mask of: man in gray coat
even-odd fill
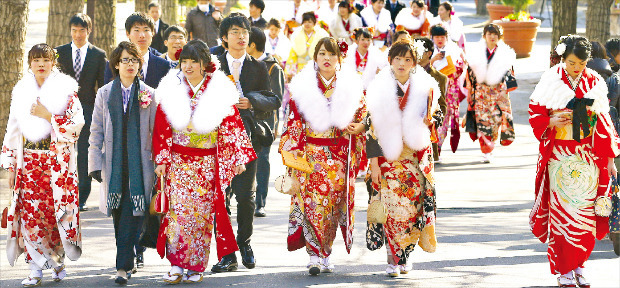
[[[197,2],[198,6],[190,10],[186,17],[186,21],[185,28],[189,35],[190,40],[199,39],[204,41],[210,47],[218,46],[217,40],[219,36],[219,27],[222,20],[220,11],[210,4],[211,0],[198,0]]]

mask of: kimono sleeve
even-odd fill
[[[241,165],[244,165],[256,159],[256,154],[252,146],[251,140],[247,134],[242,120],[238,110],[235,106],[230,109],[232,113],[224,118],[220,127],[218,136],[223,140],[223,147],[218,147],[220,155],[231,160],[231,168]]]
[[[85,123],[82,107],[76,92],[70,98],[68,102],[67,107],[64,113],[59,115],[52,115],[51,121],[52,128],[56,137],[55,142],[60,142],[73,143],[77,142],[80,133]]]
[[[157,166],[158,165],[167,165],[171,163],[172,134],[172,129],[170,125],[167,120],[165,112],[162,111],[161,105],[158,105],[157,110],[155,116],[155,121],[153,129],[153,137],[152,142],[153,158]]]
[[[304,131],[303,122],[301,115],[298,111],[294,100],[290,100],[289,105],[289,112],[286,119],[286,128],[282,134],[281,137],[279,149],[278,152],[285,151],[299,150],[303,151],[305,146],[305,135]]]
[[[598,156],[602,158],[613,158],[617,157],[620,153],[620,140],[612,121],[609,113],[599,113],[597,119],[592,142],[593,152]]]
[[[0,156],[0,163],[2,168],[12,172],[14,172],[16,167],[18,146],[21,144],[20,140],[21,134],[18,125],[14,110],[14,105],[12,101],[8,120],[6,130],[5,136],[3,141],[2,150]]]
[[[540,105],[530,102],[529,107],[529,121],[534,133],[535,137],[540,141],[547,139],[551,130],[548,126],[549,124],[550,118],[548,109],[544,106]]]
[[[298,55],[296,54],[295,50],[291,48],[290,51],[288,58],[286,62],[285,71],[285,75],[292,75],[296,74],[297,70]]]

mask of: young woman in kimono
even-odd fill
[[[289,56],[286,62],[285,70],[285,74],[289,80],[290,79],[304,68],[307,63],[311,60],[314,53],[314,48],[319,40],[329,36],[328,32],[317,26],[317,20],[314,12],[303,13],[301,29],[296,30],[291,36],[291,48]]]
[[[256,156],[235,104],[239,101],[239,94],[235,86],[225,74],[218,69],[205,43],[200,40],[192,40],[184,47],[180,55],[180,70],[171,70],[162,80],[157,91],[159,102],[155,119],[153,142],[153,154],[156,165],[156,174],[166,176],[164,198],[169,200],[164,205],[169,207],[163,217],[158,244],[158,251],[163,259],[164,253],[173,267],[162,278],[169,284],[201,282],[207,265],[213,228],[217,227],[216,239],[219,258],[238,250],[225,205],[225,190],[234,176],[245,171],[245,164],[253,160]]]
[[[438,16],[431,20],[432,24],[441,24],[445,27],[448,32],[449,38],[453,41],[458,44],[461,49],[465,50],[465,46],[466,40],[465,35],[463,31],[463,23],[458,16],[454,15],[455,14],[453,6],[451,3],[446,1],[440,4],[438,8]]]
[[[89,176],[101,183],[100,204],[100,211],[108,216],[112,216],[116,241],[116,272],[115,283],[125,285],[135,267],[135,249],[138,244],[138,235],[142,228],[145,215],[149,209],[154,178],[151,148],[152,131],[156,108],[153,102],[153,90],[139,79],[139,72],[142,68],[142,58],[135,43],[123,41],[112,52],[109,59],[110,68],[115,76],[113,80],[98,90],[93,114],[89,144]]]
[[[373,250],[381,247],[383,239],[387,240],[387,274],[392,277],[408,273],[411,269],[410,254],[417,244],[426,252],[435,252],[436,240],[434,229],[435,221],[435,186],[430,127],[434,118],[427,118],[429,111],[431,116],[439,109],[438,100],[441,95],[437,82],[421,67],[417,65],[417,55],[423,53],[423,46],[419,53],[410,41],[401,41],[394,44],[388,52],[391,69],[383,69],[368,87],[367,94],[368,111],[370,127],[367,146],[372,184],[371,201],[380,200],[387,209],[387,220],[385,224],[369,223],[367,233],[369,248]]]
[[[388,65],[387,58],[383,52],[373,45],[371,29],[365,28],[358,28],[354,30],[353,37],[355,41],[354,45],[349,46],[347,56],[344,60],[344,65],[353,67],[362,77],[363,87],[365,91],[368,85],[379,71],[381,69]]]
[[[364,129],[362,121],[365,116],[365,107],[361,79],[355,71],[343,65],[340,70],[341,52],[346,50],[346,44],[338,44],[335,39],[326,37],[320,40],[316,45],[313,60],[290,83],[292,99],[289,103],[289,110],[286,129],[282,135],[279,150],[292,152],[298,157],[305,157],[314,171],[310,173],[289,169],[287,173],[301,184],[300,192],[292,197],[291,211],[289,217],[288,250],[292,251],[305,247],[310,259],[308,266],[310,275],[316,275],[322,272],[333,272],[334,268],[330,257],[338,226],[341,227],[347,251],[351,252],[354,218],[354,182],[358,171],[360,158],[365,147],[365,137],[359,135]]]
[[[424,1],[420,0],[412,0],[411,3],[410,8],[403,8],[398,14],[394,21],[394,25],[398,26],[402,26],[412,37],[423,36],[429,36],[429,31],[430,23],[429,21],[433,19],[433,15],[427,10],[425,6]]]
[[[459,80],[464,68],[464,60],[463,52],[458,45],[449,39],[447,31],[442,25],[435,25],[430,28],[431,39],[435,45],[435,48],[430,62],[433,67],[440,71],[448,64],[446,61],[449,55],[455,68],[455,72],[448,75],[448,87],[445,95],[447,106],[447,111],[442,126],[438,127],[438,143],[439,153],[441,153],[442,145],[448,135],[448,131],[450,131],[450,145],[453,152],[457,150],[460,137],[459,124],[459,113],[458,111],[460,102],[465,99],[465,95],[461,89],[463,81]]]
[[[385,5],[385,0],[371,0],[371,5],[369,5],[360,12],[360,15],[367,27],[372,27],[374,32],[373,35],[373,41],[375,46],[380,49],[388,45],[388,34],[393,24],[389,9],[384,9]]]
[[[469,83],[469,102],[475,112],[477,135],[471,135],[472,139],[478,138],[483,156],[483,160],[487,163],[491,161],[491,153],[494,148],[494,142],[500,137],[499,133],[501,129],[501,145],[508,145],[512,143],[515,137],[511,105],[505,81],[505,76],[512,68],[516,60],[516,52],[501,40],[503,35],[501,27],[492,23],[485,26],[483,30],[483,38],[477,43],[472,43],[466,57],[470,68],[471,79],[475,79],[475,83]]]
[[[48,44],[36,44],[28,53],[29,71],[13,88],[9,116],[1,154],[1,166],[8,171],[8,185],[13,191],[8,212],[8,231],[6,247],[9,264],[13,267],[21,252],[26,252],[25,259],[31,271],[29,276],[21,282],[24,287],[40,286],[43,278],[42,270],[52,269],[52,279],[57,282],[62,280],[67,274],[64,263],[65,256],[74,261],[78,260],[81,255],[81,231],[79,225],[79,213],[76,156],[75,146],[84,122],[81,105],[77,96],[78,84],[72,77],[61,73],[56,69],[56,53]]]
[[[339,39],[344,39],[349,45],[353,43],[352,35],[354,34],[355,29],[363,26],[362,19],[358,15],[354,13],[354,9],[352,5],[347,2],[343,1],[338,4],[338,12],[330,23],[329,28],[330,32],[334,38]]]
[[[595,204],[599,196],[610,196],[610,176],[617,173],[613,158],[619,154],[619,139],[609,115],[609,109],[606,84],[598,74],[586,66],[592,46],[585,37],[573,35],[561,39],[555,50],[562,58],[562,62],[554,66],[543,74],[530,99],[529,111],[530,115],[529,121],[539,142],[539,157],[535,185],[536,199],[530,215],[530,226],[534,235],[543,243],[548,241],[548,257],[552,274],[560,274],[557,284],[561,287],[591,287],[584,276],[585,264],[594,248],[596,238],[600,240],[609,232],[608,217],[598,216],[595,212]]]

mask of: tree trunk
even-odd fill
[[[565,36],[569,34],[576,34],[577,20],[577,12],[578,0],[552,0],[552,9],[553,13],[552,18],[552,30],[551,49],[553,50],[557,44],[561,36]]]
[[[135,12],[147,12],[147,7],[150,2],[149,0],[135,0]]]
[[[2,0],[0,3],[0,32],[0,42],[3,43],[0,47],[0,79],[0,139],[4,139],[4,135],[9,114],[12,89],[23,74],[23,65],[25,50],[26,27],[28,20],[28,8],[29,0]]]
[[[597,41],[603,44],[609,39],[610,35],[610,23],[611,7],[615,0],[588,0],[588,7],[586,13],[586,37],[591,41]]]
[[[84,0],[49,0],[49,11],[47,32],[46,39],[46,43],[52,47],[56,47],[60,45],[65,44],[71,41],[70,28],[68,24],[71,17],[76,14],[84,11]]]
[[[162,14],[162,20],[170,25],[177,25],[178,23],[178,0],[160,0],[159,2],[161,6]]]
[[[225,8],[223,12],[223,15],[229,15],[232,7],[236,5],[239,1],[240,0],[226,0],[226,4]]]
[[[95,34],[93,44],[104,50],[109,57],[111,53],[117,45],[116,36],[116,10],[117,0],[95,0],[95,16],[93,25]]]
[[[481,16],[488,15],[488,10],[487,12],[486,4],[490,1],[488,0],[477,0],[476,3],[476,14]]]

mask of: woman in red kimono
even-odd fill
[[[619,140],[609,115],[606,84],[596,72],[585,67],[590,55],[591,45],[585,37],[572,35],[560,40],[556,50],[563,60],[543,74],[531,97],[529,109],[531,125],[535,135],[540,142],[535,188],[536,198],[530,217],[530,226],[534,235],[543,243],[548,241],[548,257],[552,274],[561,274],[557,283],[561,287],[590,287],[584,276],[584,265],[595,245],[595,239],[601,239],[609,232],[608,217],[598,216],[595,212],[595,203],[600,196],[610,196],[610,175],[616,174],[613,158],[619,154]]]
[[[312,173],[289,169],[288,174],[297,179],[301,185],[301,191],[292,197],[291,211],[289,219],[288,250],[293,251],[304,247],[310,256],[309,273],[314,276],[322,272],[333,272],[334,266],[330,260],[333,242],[336,236],[337,226],[341,226],[347,252],[351,252],[354,217],[354,186],[360,159],[365,146],[365,138],[360,134],[364,129],[362,121],[365,116],[365,107],[361,79],[355,70],[349,68],[337,69],[342,59],[341,52],[346,50],[346,44],[339,46],[334,38],[326,37],[318,41],[314,51],[314,62],[310,62],[291,82],[290,88],[292,99],[289,103],[289,112],[287,120],[286,131],[282,134],[279,151],[288,151],[307,159],[313,169]]]
[[[43,274],[42,270],[52,269],[51,278],[58,283],[67,275],[64,262],[65,256],[74,261],[79,259],[82,253],[78,198],[76,153],[75,146],[84,122],[81,104],[77,96],[78,84],[72,77],[61,73],[55,68],[56,54],[48,44],[36,44],[28,53],[29,72],[13,88],[9,115],[1,153],[1,166],[8,171],[8,187],[13,190],[8,215],[8,232],[6,246],[8,262],[12,267],[21,253],[25,252],[25,259],[31,271],[29,276],[21,282],[24,287],[41,286]]]
[[[155,173],[166,176],[165,198],[169,207],[163,217],[158,244],[158,251],[163,259],[165,253],[172,266],[171,270],[162,278],[165,282],[175,284],[180,282],[193,283],[202,281],[209,255],[212,230],[217,225],[216,239],[219,258],[238,250],[230,221],[225,208],[225,190],[234,176],[244,171],[246,163],[254,160],[256,156],[235,105],[239,99],[239,93],[234,85],[225,74],[216,68],[206,44],[200,40],[189,41],[179,56],[181,70],[171,70],[162,80],[156,94],[159,99],[159,105],[156,114],[153,137],[153,153],[157,166]]]

